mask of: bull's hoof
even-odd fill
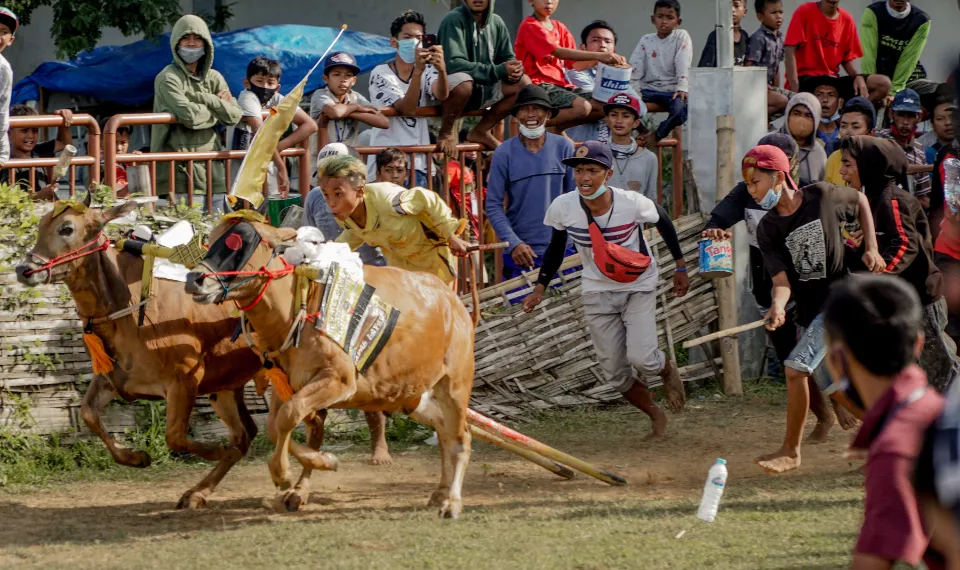
[[[292,490],[285,493],[282,499],[282,502],[287,512],[295,512],[299,511],[301,507],[307,504],[308,496],[302,496],[297,490]]]
[[[277,491],[281,492],[285,492],[291,489],[293,485],[292,480],[288,474],[286,474],[278,481],[275,479],[274,481]]]
[[[135,468],[148,468],[152,463],[152,458],[147,452],[140,450],[130,450],[125,454],[121,462],[123,465]]]
[[[442,507],[447,500],[448,499],[449,491],[444,489],[436,489],[431,496],[428,502],[428,507]]]
[[[453,501],[447,500],[440,506],[439,517],[446,519],[458,519],[462,509],[461,501]]]
[[[206,505],[207,501],[206,497],[201,492],[189,490],[185,493],[178,502],[177,507],[178,510],[194,510],[202,507]]]

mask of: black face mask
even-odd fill
[[[279,88],[273,88],[271,89],[250,84],[249,90],[256,96],[261,104],[261,106],[266,105],[277,92]]]
[[[242,271],[249,260],[256,251],[262,240],[261,236],[249,222],[240,221],[235,224],[212,245],[204,259],[206,266],[213,272],[220,273]],[[220,282],[225,285],[232,282],[236,277],[232,275],[219,276]]]

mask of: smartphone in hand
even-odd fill
[[[424,34],[422,38],[421,45],[422,49],[428,49],[434,46],[439,44],[438,38],[436,34]]]

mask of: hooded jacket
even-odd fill
[[[185,15],[177,21],[173,28],[170,39],[173,61],[156,76],[153,112],[158,113],[170,113],[176,116],[178,123],[173,125],[153,125],[151,132],[151,152],[221,151],[223,147],[214,128],[217,124],[236,125],[242,117],[242,110],[234,97],[225,102],[217,94],[230,89],[221,73],[212,69],[214,54],[213,41],[205,22],[197,16]],[[196,75],[192,74],[177,52],[177,46],[181,39],[188,34],[196,34],[202,38],[206,52],[199,62]],[[213,193],[220,194],[227,192],[223,161],[213,162]],[[206,194],[207,179],[205,163],[194,163],[194,193]],[[169,194],[169,170],[164,164],[157,168],[157,194],[163,196]],[[183,194],[187,191],[187,163],[179,161],[176,165],[176,193]]]
[[[817,127],[820,123],[822,111],[819,102],[813,94],[807,93],[797,93],[789,100],[785,114],[786,118],[780,132],[790,135],[789,128],[789,114],[795,106],[802,105],[808,108],[813,116],[814,130],[799,148],[800,163],[799,176],[814,183],[824,180],[826,171],[827,155],[822,145],[818,142]]]
[[[915,287],[924,306],[941,298],[942,277],[933,260],[934,253],[929,223],[918,200],[898,184],[905,184],[907,160],[902,148],[894,141],[865,136],[856,136],[849,139],[850,151],[856,161],[863,190],[869,200],[875,223],[880,254],[887,263],[885,273],[900,276]]]
[[[467,73],[473,80],[476,87],[481,87],[483,91],[483,102],[489,101],[494,91],[494,86],[508,77],[506,62],[515,59],[510,33],[502,19],[494,11],[495,0],[490,0],[483,24],[478,25],[470,8],[465,2],[447,14],[442,21],[438,30],[438,37],[443,47],[447,74]]]

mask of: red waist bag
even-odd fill
[[[599,227],[586,205],[581,198],[581,206],[586,214],[594,261],[597,267],[604,275],[613,280],[622,283],[629,283],[634,281],[647,270],[651,262],[651,258],[643,252],[633,251],[619,245],[607,242],[603,236]]]

